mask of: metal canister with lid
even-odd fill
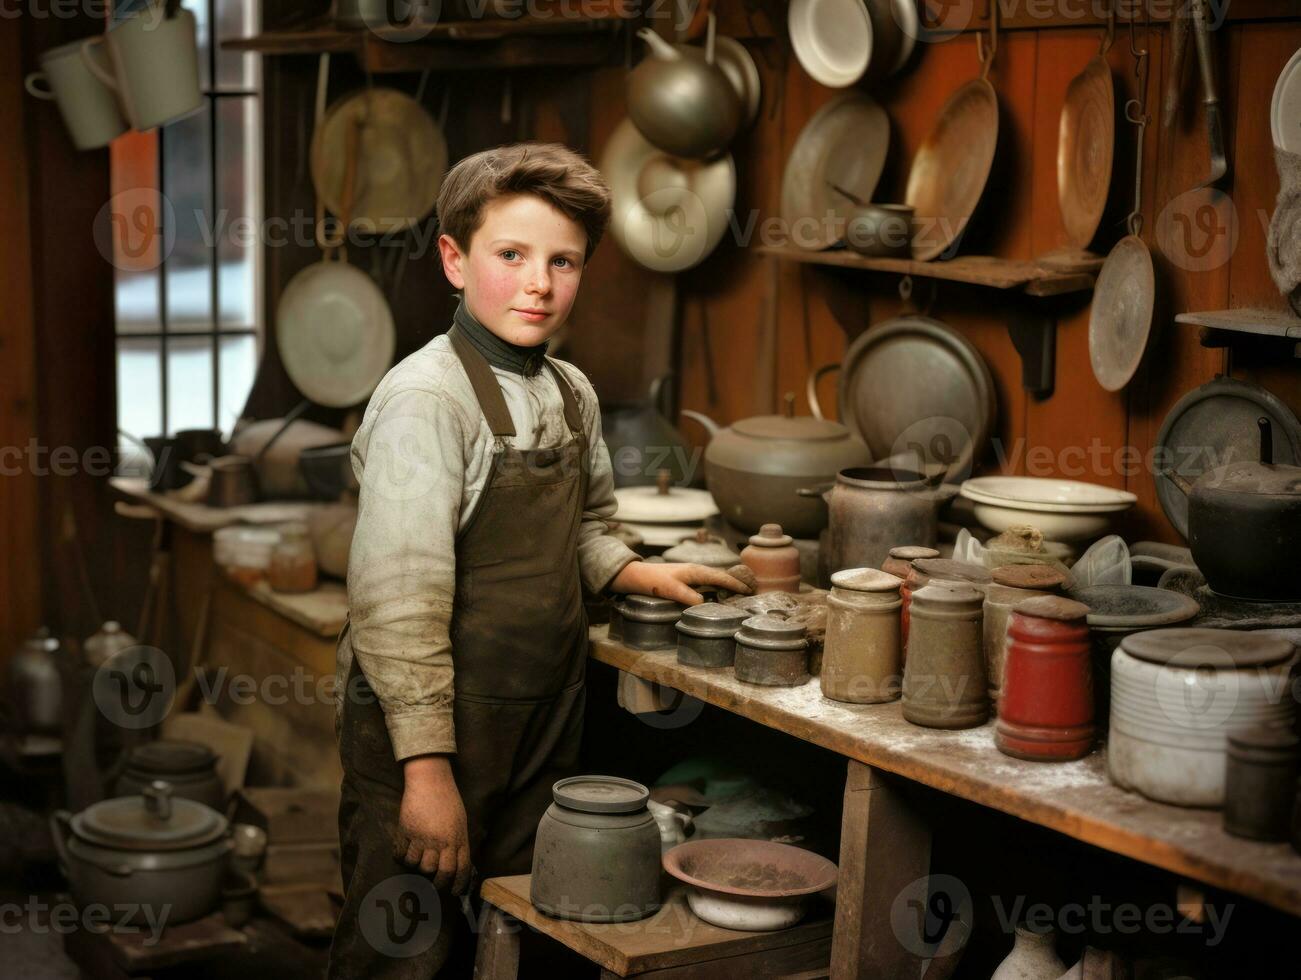
[[[1080,758],[1091,751],[1095,733],[1090,636],[1086,618],[1090,609],[1084,604],[1061,596],[1045,595],[1024,600],[1015,607],[1008,629],[1007,655],[1003,697],[999,703],[995,742],[1002,753],[1019,758],[1044,761],[1066,761]]]
[[[1225,831],[1235,836],[1262,841],[1286,841],[1289,837],[1293,799],[1297,783],[1299,739],[1289,728],[1278,726],[1255,726],[1228,731],[1223,822]]]
[[[759,594],[778,591],[792,593],[800,592],[800,553],[793,543],[792,537],[784,533],[780,524],[771,523],[762,525],[759,532],[749,538],[749,544],[741,552],[741,561],[754,572],[757,583],[754,594]]]
[[[860,568],[840,571],[832,574],[820,682],[823,694],[830,699],[854,703],[878,703],[899,698],[902,666],[900,636],[901,579],[878,569]]]
[[[623,644],[635,650],[649,650],[672,649],[677,645],[677,632],[675,627],[684,607],[680,604],[665,598],[633,594],[627,596],[619,608],[621,623],[621,636]]]
[[[750,613],[737,607],[715,602],[707,602],[684,609],[676,627],[678,634],[677,659],[680,664],[702,667],[728,667],[735,662],[735,635]]]
[[[551,917],[588,922],[623,922],[646,918],[661,906],[660,883],[661,850],[659,828],[647,805],[650,790],[635,781],[613,776],[591,775],[562,779],[553,785],[553,801],[538,825],[530,885],[530,900],[535,907]]]
[[[995,708],[1001,694],[1007,646],[1007,632],[1013,609],[1018,603],[1031,598],[1054,594],[1065,583],[1065,575],[1055,568],[1045,565],[1012,565],[996,568],[991,572],[992,582],[986,587],[983,605],[983,635],[982,646],[991,703]]]
[[[909,657],[905,665],[902,693],[903,717],[912,723],[932,728],[957,729],[981,725],[988,717],[988,701],[981,646],[983,593],[971,583],[935,578],[912,594]]]
[[[804,626],[769,613],[746,618],[736,636],[735,676],[741,681],[770,686],[799,686],[809,680],[808,643]]]

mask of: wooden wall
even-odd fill
[[[1027,302],[988,289],[941,283],[930,312],[965,334],[987,359],[995,378],[999,405],[997,436],[1006,459],[989,452],[977,472],[1027,473],[1026,453],[1039,446],[1032,475],[1062,475],[1080,460],[1062,449],[1100,444],[1104,463],[1073,474],[1076,478],[1132,490],[1140,500],[1123,531],[1129,539],[1180,540],[1157,503],[1151,472],[1126,473],[1114,461],[1126,445],[1148,454],[1167,411],[1184,393],[1223,372],[1262,384],[1301,412],[1301,374],[1287,344],[1223,350],[1200,347],[1195,328],[1173,323],[1174,312],[1244,306],[1285,307],[1265,267],[1264,236],[1277,187],[1267,113],[1276,76],[1301,42],[1301,21],[1233,22],[1215,34],[1232,172],[1224,186],[1236,209],[1237,247],[1210,271],[1187,271],[1179,241],[1157,242],[1157,219],[1169,203],[1201,180],[1209,167],[1195,70],[1186,78],[1185,110],[1171,132],[1148,126],[1143,191],[1144,231],[1158,269],[1160,304],[1146,363],[1126,390],[1109,394],[1093,379],[1088,354],[1089,294],[1028,303],[1058,320],[1055,392],[1038,402],[1020,386],[1021,364],[1004,326]],[[710,259],[680,276],[682,406],[707,412],[723,423],[777,408],[783,392],[796,392],[798,411],[807,412],[803,383],[811,367],[839,359],[855,336],[902,309],[894,277],[775,262],[727,237]],[[1055,190],[1058,119],[1067,84],[1099,49],[1100,29],[1069,28],[1003,31],[991,77],[1001,103],[1001,141],[987,195],[962,250],[1029,259],[1064,244]],[[767,39],[749,39],[744,4],[721,4],[720,32],[742,38],[757,58],[765,87],[759,122],[732,147],[740,179],[736,207],[741,228],[752,208],[762,217],[777,215],[783,165],[801,129],[818,108],[839,94],[809,79],[788,48],[783,4],[765,3],[756,23]],[[614,247],[602,246],[585,280],[583,305],[575,315],[575,359],[594,377],[602,397],[634,395],[647,379],[636,359],[639,298],[659,278],[636,267]],[[975,35],[969,32],[940,43],[921,44],[905,72],[872,91],[892,119],[892,147],[876,200],[901,200],[910,160],[949,94],[978,73]],[[1134,137],[1121,118],[1109,216],[1094,248],[1104,252],[1121,234],[1132,186]],[[592,143],[596,155],[625,113],[621,68],[610,68],[593,78]],[[1150,38],[1149,112],[1158,117],[1169,61],[1166,30],[1158,25]],[[1135,92],[1133,61],[1123,23],[1108,56],[1120,105]],[[776,301],[776,357],[764,361],[761,340],[766,304]],[[756,371],[775,364],[772,385],[756,384]],[[833,380],[825,380],[821,398],[834,405]],[[928,286],[919,280],[914,298],[924,302]],[[1295,13],[1290,4],[1268,9],[1269,14]]]

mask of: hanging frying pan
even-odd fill
[[[990,43],[986,52],[983,35],[976,35],[982,73],[953,93],[942,108],[934,126],[914,158],[905,193],[905,203],[913,207],[915,217],[912,257],[927,262],[943,254],[960,238],[978,204],[989,177],[998,140],[999,110],[996,92],[987,77],[997,49],[998,3],[990,4]]]
[[[1057,167],[1059,207],[1068,246],[1086,250],[1096,233],[1106,205],[1112,173],[1115,133],[1115,102],[1111,70],[1105,56],[1114,39],[1114,8],[1109,7],[1107,27],[1098,52],[1069,84],[1060,117]]]
[[[1126,119],[1137,127],[1134,207],[1127,220],[1129,234],[1120,240],[1109,253],[1096,282],[1089,319],[1089,345],[1091,366],[1100,386],[1109,391],[1119,391],[1127,385],[1139,367],[1149,339],[1155,302],[1155,275],[1150,250],[1140,234],[1142,227],[1141,200],[1144,137],[1148,119],[1146,112],[1148,49],[1136,49],[1133,40],[1133,23],[1131,19],[1131,51],[1135,58],[1135,72],[1138,79],[1137,96],[1126,103]]]

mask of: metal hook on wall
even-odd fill
[[[981,77],[985,78],[988,74],[997,51],[998,41],[999,6],[998,0],[989,0],[987,11],[987,15],[989,22],[989,33],[990,39],[987,52],[983,33],[977,35],[977,51],[981,66]]]

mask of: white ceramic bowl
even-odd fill
[[[969,479],[962,484],[961,495],[971,501],[976,518],[991,531],[1002,532],[1013,526],[1029,524],[1038,528],[1047,539],[1071,541],[1087,540],[1106,533],[1115,515],[1133,507],[1137,497],[1129,492],[1077,481],[1013,476],[992,476]]]
[[[873,27],[863,0],[791,0],[788,10],[788,28],[792,47],[801,66],[816,81],[831,88],[842,88],[853,84],[861,78],[868,68],[873,47]]]

